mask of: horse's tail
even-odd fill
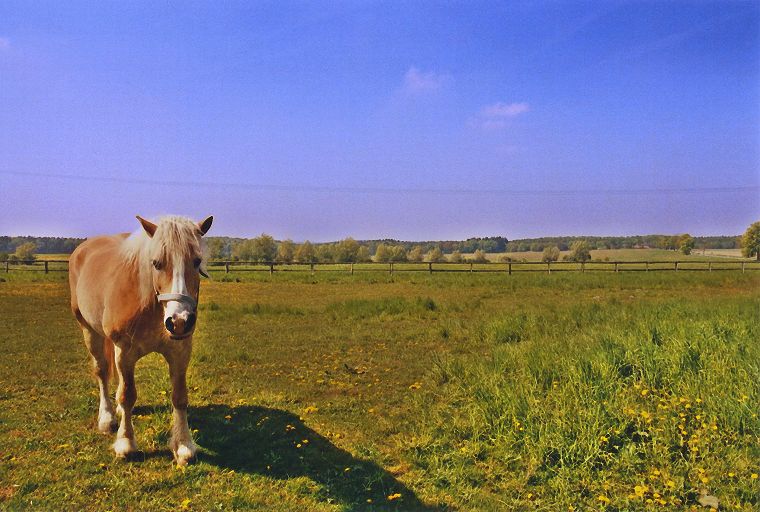
[[[113,342],[109,337],[105,337],[104,342],[103,349],[104,355],[108,363],[108,380],[113,379],[115,375],[115,357],[114,346]]]

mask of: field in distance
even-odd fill
[[[659,249],[607,249],[603,250],[590,250],[592,260],[629,261],[698,261],[713,260],[717,258],[721,258],[750,261],[751,259],[743,258],[740,249],[717,249],[695,250],[689,255],[685,255],[678,251]],[[541,261],[543,253],[534,251],[525,252],[491,253],[486,255],[490,262],[502,262],[506,256],[516,261]],[[69,254],[37,254],[36,257],[38,261],[68,260]],[[560,260],[566,256],[570,256],[571,251],[561,251]],[[465,253],[465,257],[471,256]]]
[[[750,261],[742,257],[740,249],[717,249],[695,250],[689,255],[685,255],[679,251],[659,249],[606,249],[602,250],[590,250],[592,260],[627,261],[703,261],[716,259],[716,257]],[[506,256],[516,261],[542,261],[543,252],[529,251],[527,252],[492,253],[487,254],[488,259],[493,262],[502,262]],[[560,260],[571,255],[571,251],[561,251]]]
[[[95,432],[97,395],[80,332],[69,310],[66,273],[11,272],[0,283],[0,509],[7,510],[369,510],[592,510],[689,509],[705,494],[718,498],[721,509],[750,511],[759,508],[760,361],[760,274],[756,272],[666,272],[522,274],[401,274],[215,273],[216,280],[202,282],[200,313],[189,377],[191,429],[202,450],[198,463],[183,471],[173,468],[166,445],[171,412],[166,364],[154,354],[137,364],[136,435],[145,458],[130,464],[113,459],[109,438]]]

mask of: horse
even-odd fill
[[[168,363],[172,389],[173,412],[170,447],[177,465],[184,466],[193,460],[197,449],[190,432],[187,419],[188,398],[186,375],[192,348],[192,339],[196,324],[200,277],[205,275],[202,237],[210,230],[213,216],[197,223],[186,217],[166,216],[152,222],[137,215],[141,226],[133,233],[93,237],[80,244],[69,259],[69,278],[72,312],[82,330],[85,345],[90,354],[99,390],[98,430],[105,434],[117,433],[112,448],[119,458],[129,458],[138,451],[132,421],[132,411],[137,398],[134,376],[135,363],[142,357],[153,352],[160,353]],[[118,377],[118,386],[116,394],[118,422],[108,392],[109,381],[115,370]]]

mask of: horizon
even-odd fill
[[[648,233],[735,236],[760,218],[760,4],[751,1],[682,3],[667,2],[406,4],[202,3],[175,8],[139,2],[126,5],[73,2],[63,5],[9,1],[0,4],[0,197],[0,232],[15,236],[83,237],[136,230],[135,214],[150,218],[169,211],[199,219],[214,214],[211,236],[252,237],[268,232],[275,238],[326,242],[351,237],[361,240],[441,241],[500,235],[512,240],[554,236],[611,237]]]
[[[729,234],[713,235],[695,235],[688,233],[650,233],[648,234],[624,235],[553,235],[537,237],[510,238],[499,235],[469,237],[457,240],[448,239],[432,240],[412,240],[385,238],[354,239],[359,243],[384,242],[392,242],[418,244],[461,242],[478,239],[493,239],[502,238],[509,242],[514,242],[576,238],[583,239],[606,238],[612,239],[625,238],[672,237],[687,234],[696,239],[705,238],[741,238],[742,234],[733,235]],[[308,242],[319,245],[337,243],[350,237],[346,237],[338,239],[321,241],[306,239],[300,240],[272,237],[278,243],[288,240],[296,244],[301,244]],[[0,234],[0,237],[15,238],[59,238],[64,239],[71,238],[84,240],[90,237],[73,237],[57,235],[14,235]],[[252,239],[262,235],[270,235],[266,232],[246,237],[236,237],[224,235],[207,234],[204,238],[225,238],[241,240]]]

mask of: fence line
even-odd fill
[[[744,272],[754,270],[760,270],[760,261],[729,261],[722,259],[700,261],[688,260],[666,261],[591,261],[581,262],[561,261],[549,262],[533,261],[491,262],[487,263],[465,262],[461,263],[447,262],[406,262],[320,263],[291,263],[240,261],[211,261],[207,263],[207,268],[226,272],[268,272],[272,275],[276,272],[346,272],[352,275],[357,272],[386,272],[390,274],[397,272],[426,272],[430,274],[452,272],[487,273],[505,273],[509,275],[520,272],[534,272],[550,274],[554,272],[578,272],[685,271],[722,271],[731,270]],[[68,272],[68,260],[31,260],[27,261],[4,261],[5,272],[18,271]]]

